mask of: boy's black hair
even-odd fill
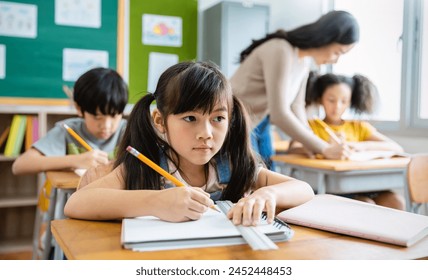
[[[128,89],[126,84],[120,75],[113,69],[98,67],[100,68],[94,68],[88,71],[79,77],[74,86],[73,99],[80,108],[83,115],[85,111],[96,116],[98,108],[103,115],[109,115],[113,116],[117,114],[122,114],[128,101]]]

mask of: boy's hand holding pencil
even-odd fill
[[[76,162],[76,168],[84,168],[95,167],[101,164],[106,164],[110,161],[108,159],[108,155],[106,152],[99,150],[95,150],[82,138],[71,128],[66,124],[63,124],[63,126],[71,136],[83,146],[88,152],[80,155],[78,155],[81,159],[82,160]]]

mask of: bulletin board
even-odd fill
[[[128,81],[130,96],[130,103],[134,103],[145,94],[153,87],[153,81],[150,77],[150,71],[153,72],[161,62],[166,60],[173,61],[169,58],[178,58],[177,62],[196,59],[197,53],[197,26],[198,4],[197,0],[158,0],[154,1],[148,0],[130,0],[129,7],[129,74]],[[168,33],[174,35],[168,37]],[[160,41],[156,42],[157,37]]]
[[[3,64],[4,75],[0,77],[0,97],[49,98],[67,99],[66,94],[62,91],[63,84],[72,87],[74,83],[73,78],[64,78],[64,53],[71,53],[63,50],[77,50],[102,52],[110,68],[116,69],[117,47],[118,0],[111,0],[107,1],[97,0],[74,1],[70,0],[26,0],[21,1],[0,1],[0,14],[9,18],[10,22],[6,24],[4,17],[0,25],[0,64]],[[20,27],[22,30],[32,25],[33,31],[21,34]],[[92,9],[92,3],[101,3],[95,14]],[[20,18],[20,8],[31,15]],[[98,63],[88,59],[87,66]],[[89,7],[75,7],[77,2]],[[18,8],[10,15],[10,8],[14,9],[16,4]],[[26,22],[22,19],[33,19],[33,22]],[[17,34],[5,34],[11,30]],[[83,22],[83,26],[75,25]],[[5,52],[1,58],[1,50]],[[61,2],[61,6],[57,6],[59,1]],[[10,24],[12,28],[5,25]],[[59,7],[63,8],[56,11]]]

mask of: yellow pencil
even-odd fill
[[[333,140],[340,144],[342,143],[342,141],[334,132],[325,122],[320,119],[316,117],[315,116],[313,120],[318,124],[324,128],[324,129],[329,135]]]
[[[172,182],[178,187],[186,186],[184,184],[172,175],[170,174],[155,163],[146,157],[134,148],[128,145],[127,150],[127,151],[136,157],[163,176]]]
[[[186,186],[183,183],[163,169],[158,165],[142,154],[134,148],[130,146],[128,146],[126,150],[131,154],[136,157],[144,163],[146,164],[154,170],[172,182],[178,187],[182,187]],[[211,208],[216,211],[221,212],[213,205]]]
[[[93,150],[92,149],[92,147],[88,144],[73,130],[67,125],[65,124],[63,124],[64,127],[70,135],[71,135],[85,148],[89,151]]]

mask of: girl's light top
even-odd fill
[[[134,148],[130,146],[128,146],[126,150],[131,154],[136,157],[163,176],[173,183],[178,187],[185,187],[184,183],[183,183],[163,169],[158,165],[146,157]],[[221,212],[213,205],[211,208],[216,211]]]
[[[89,151],[93,150],[92,149],[92,147],[88,144],[74,131],[67,125],[65,124],[63,124],[64,127],[70,135],[71,135],[85,148]]]

